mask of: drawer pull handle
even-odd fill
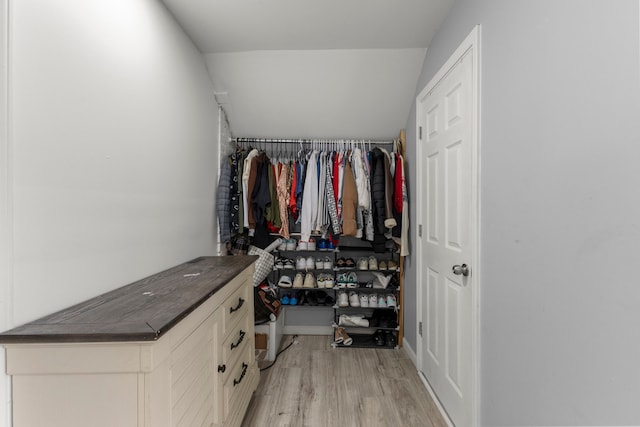
[[[247,332],[240,330],[239,338],[237,342],[235,343],[231,343],[231,350],[233,350],[235,348],[239,347],[244,338]]]
[[[242,372],[239,378],[240,379],[234,379],[233,384],[234,388],[237,385],[239,385],[245,376],[248,368],[248,366],[246,363],[242,363]]]
[[[218,365],[218,372],[224,373],[226,370],[226,365],[224,364],[222,365]]]
[[[240,309],[243,305],[245,301],[244,299],[240,298],[239,297],[238,303],[236,307],[231,307],[230,310],[230,314],[231,314]]]

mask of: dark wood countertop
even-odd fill
[[[257,259],[255,256],[226,256],[224,257],[200,257],[73,306],[69,308],[7,331],[0,334],[0,344],[19,343],[103,342],[155,341],[199,306]]]

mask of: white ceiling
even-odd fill
[[[387,139],[395,137],[406,123],[427,46],[455,0],[163,0],[168,8],[205,56],[216,92],[228,116],[234,136],[242,137],[321,138],[356,138]]]

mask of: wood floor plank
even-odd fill
[[[447,427],[445,423],[421,381],[413,363],[402,350],[379,349],[358,349],[332,348],[329,336],[299,336],[291,347],[279,355],[275,365],[261,373],[261,379],[243,422],[243,427],[319,427],[323,426],[356,427],[387,427],[401,425],[411,427]],[[283,346],[292,342],[292,337],[283,337]],[[269,362],[262,362],[262,367],[267,366]]]

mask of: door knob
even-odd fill
[[[465,264],[461,264],[463,265],[455,265],[452,267],[452,271],[455,275],[459,275],[468,276],[470,272],[470,268]]]

